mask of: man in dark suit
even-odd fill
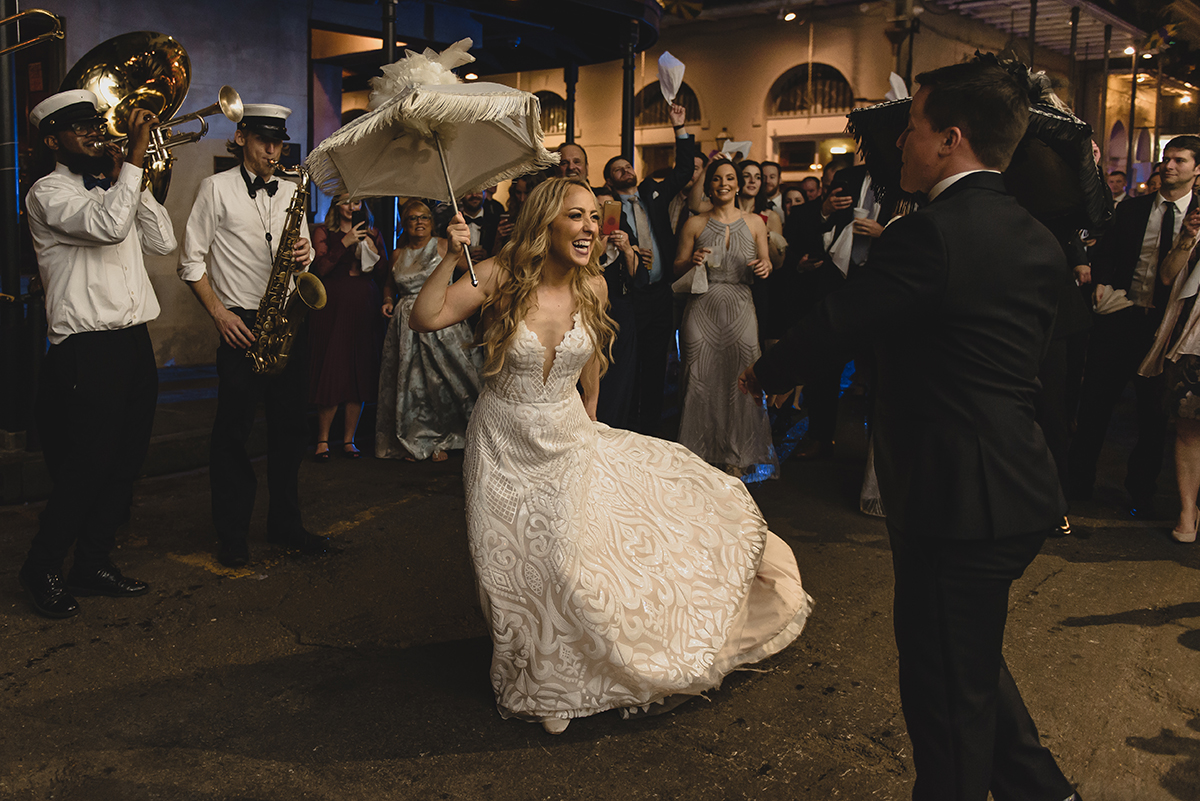
[[[1105,286],[1124,291],[1133,305],[1108,314],[1096,314],[1085,368],[1076,433],[1070,452],[1068,495],[1072,500],[1085,500],[1092,494],[1100,452],[1114,408],[1131,379],[1136,390],[1138,438],[1128,462],[1125,484],[1131,499],[1130,513],[1137,517],[1154,517],[1153,499],[1164,456],[1167,416],[1163,407],[1164,376],[1146,377],[1137,375],[1137,369],[1153,343],[1169,297],[1170,287],[1157,280],[1158,266],[1169,251],[1187,213],[1197,208],[1197,197],[1191,189],[1200,172],[1200,136],[1178,136],[1167,143],[1160,173],[1162,181],[1159,191],[1125,200],[1116,207],[1111,227],[1095,248],[1092,263],[1092,278],[1097,287],[1097,301],[1102,300]]]
[[[460,199],[458,206],[471,230],[470,256],[473,262],[482,261],[490,256],[494,246],[503,208],[498,204],[489,203],[486,189],[466,194]],[[447,227],[453,215],[453,209],[450,204],[445,203],[438,206],[435,212],[435,228],[439,236],[445,236]]]
[[[919,75],[908,127],[901,137],[903,190],[928,194],[928,205],[892,223],[874,245],[868,262],[739,379],[746,392],[776,392],[798,384],[822,361],[856,346],[874,344],[879,373],[874,442],[879,485],[887,519],[895,576],[894,627],[900,662],[900,691],[917,773],[913,796],[918,801],[985,801],[990,790],[995,801],[1062,801],[1076,796],[1040,738],[1001,655],[1011,583],[1023,573],[1066,510],[1052,460],[1033,415],[1037,371],[1048,340],[1065,259],[1053,235],[1006,194],[1001,175],[1025,130],[1029,114],[1027,92],[998,64],[975,60]]]
[[[694,143],[684,126],[686,111],[681,105],[671,105],[668,115],[676,134],[676,157],[671,174],[664,180],[644,179],[639,186],[632,164],[623,157],[614,157],[604,166],[603,177],[614,198],[622,203],[621,227],[638,253],[640,262],[638,270],[646,272],[645,280],[628,289],[632,298],[637,330],[637,363],[631,420],[633,429],[648,435],[656,435],[661,424],[667,357],[673,331],[673,264],[676,240],[670,217],[669,204],[692,178],[694,171]]]

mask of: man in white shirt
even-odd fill
[[[311,556],[327,551],[327,539],[310,534],[302,525],[297,477],[305,448],[308,347],[304,329],[295,338],[285,370],[276,377],[256,374],[247,355],[260,302],[265,293],[289,204],[297,185],[273,176],[287,136],[285,122],[291,110],[274,104],[246,105],[233,141],[226,146],[241,161],[238,167],[203,179],[189,218],[178,272],[212,318],[220,338],[216,356],[219,383],[217,411],[210,449],[210,479],[214,525],[219,543],[218,560],[228,567],[243,567],[249,562],[248,535],[257,482],[246,448],[258,402],[265,399],[268,431],[268,541]],[[311,259],[306,222],[292,254],[298,266],[307,266]]]
[[[45,460],[54,485],[19,578],[38,612],[48,617],[66,618],[79,612],[73,595],[137,596],[146,592],[146,583],[124,576],[110,559],[117,528],[128,519],[133,486],[147,451],[157,397],[157,366],[146,325],[160,310],[142,259],[142,250],[167,256],[177,245],[167,211],[142,186],[144,156],[156,117],[145,109],[133,109],[128,119],[129,149],[127,156],[101,144],[107,132],[93,92],[73,89],[53,96],[34,107],[29,117],[57,161],[54,171],[32,185],[26,200],[29,224],[46,295],[49,347],[40,378],[37,419]],[[73,544],[76,556],[64,586],[61,568]]]
[[[1067,494],[1070,500],[1085,500],[1092,495],[1098,461],[1112,414],[1125,387],[1132,381],[1137,397],[1138,440],[1129,458],[1125,484],[1130,496],[1130,514],[1137,518],[1155,519],[1153,501],[1165,451],[1167,417],[1162,402],[1165,378],[1138,376],[1136,370],[1152,345],[1170,295],[1170,287],[1158,280],[1158,268],[1176,239],[1185,216],[1198,205],[1192,184],[1200,173],[1200,137],[1187,135],[1174,138],[1165,145],[1159,191],[1130,198],[1117,206],[1110,228],[1093,251],[1092,277],[1098,304],[1107,290],[1124,290],[1131,306],[1106,314],[1096,314],[1088,348],[1076,433],[1070,449]]]
[[[1111,171],[1107,177],[1107,184],[1112,194],[1114,204],[1119,204],[1128,197],[1127,192],[1127,181],[1125,172],[1121,171]]]
[[[781,221],[785,220],[785,211],[783,207],[783,198],[780,190],[781,180],[781,168],[777,162],[765,161],[760,164],[763,184],[762,194],[768,198],[768,206],[778,214]]]

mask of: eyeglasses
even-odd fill
[[[96,121],[72,123],[68,127],[74,134],[82,136],[105,128],[106,124],[103,120],[94,120]]]
[[[407,216],[404,221],[407,223],[413,224],[421,222],[432,222],[432,216],[426,215]]]

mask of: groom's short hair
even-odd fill
[[[923,112],[936,132],[955,126],[960,130],[977,158],[988,168],[1005,170],[1026,130],[1030,113],[1028,91],[999,63],[984,61],[973,61],[951,65],[919,74],[916,78],[922,89],[929,89]]]

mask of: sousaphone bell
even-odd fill
[[[145,182],[160,203],[165,200],[169,188],[173,158],[170,150],[176,146],[199,141],[207,132],[208,126],[204,118],[219,113],[236,123],[242,119],[243,107],[239,94],[228,85],[221,88],[217,102],[199,111],[174,118],[187,95],[190,82],[190,60],[184,48],[170,36],[150,31],[140,31],[120,35],[97,45],[73,66],[64,79],[62,89],[88,89],[97,96],[110,133],[113,137],[106,143],[125,144],[128,139],[127,122],[133,108],[145,108],[161,120],[152,131],[144,162]],[[201,130],[173,134],[172,127],[198,121]]]

